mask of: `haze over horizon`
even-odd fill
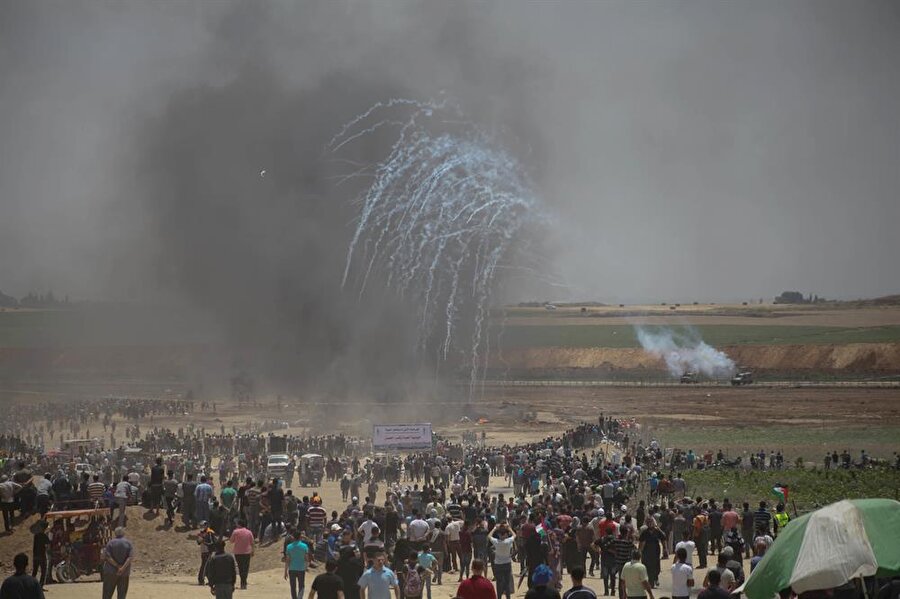
[[[344,240],[352,231],[352,194],[330,187],[331,167],[317,162],[329,133],[373,102],[391,97],[452,98],[472,121],[494,136],[522,162],[555,222],[548,232],[548,260],[572,288],[553,293],[528,287],[510,289],[503,299],[624,302],[768,300],[788,288],[841,300],[898,293],[900,200],[900,5],[894,2],[594,3],[219,2],[196,3],[2,2],[0,9],[0,291],[18,296],[48,289],[79,298],[164,300],[257,286],[279,289],[295,255],[302,255],[297,272],[323,262],[319,285],[332,281],[331,269],[345,257],[329,255],[328,235]],[[234,285],[226,281],[231,271],[254,273]],[[188,195],[205,200],[184,209]],[[269,274],[257,265],[277,264]]]

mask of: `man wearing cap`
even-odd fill
[[[133,562],[133,545],[124,537],[125,529],[120,526],[115,529],[113,538],[108,542],[103,551],[103,567],[102,578],[103,584],[102,595],[103,599],[112,599],[114,590],[118,599],[126,599],[130,576],[130,569]]]
[[[199,525],[200,530],[197,536],[196,541],[200,548],[200,554],[201,560],[198,572],[198,585],[205,585],[205,580],[204,576],[207,562],[213,550],[213,548],[217,540],[216,531],[211,528],[207,521],[201,521]]]
[[[554,586],[549,586],[553,579],[553,571],[545,564],[540,564],[532,573],[531,581],[532,587],[526,592],[525,599],[560,599],[560,595]]]
[[[330,527],[328,536],[326,538],[327,558],[337,560],[339,557],[339,546],[342,530],[343,530],[340,524],[334,523]]]

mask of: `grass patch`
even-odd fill
[[[807,423],[800,426],[776,425],[753,427],[707,425],[703,426],[658,424],[649,428],[669,447],[722,449],[732,456],[738,456],[748,452],[778,450],[786,447],[807,448],[807,454],[791,452],[792,459],[801,456],[808,460],[819,459],[826,452],[834,449],[841,451],[844,447],[870,450],[872,446],[895,446],[900,438],[900,427],[842,427],[826,426],[816,427]]]
[[[726,497],[739,504],[746,501],[755,506],[761,500],[776,501],[770,490],[777,484],[787,485],[789,489],[789,500],[793,500],[799,512],[810,511],[818,507],[844,499],[869,498],[881,497],[900,500],[900,470],[885,468],[859,470],[789,469],[777,471],[705,470],[688,471],[683,474],[690,495],[722,499]],[[789,505],[789,512],[793,515],[793,505]]]
[[[99,305],[60,310],[42,310],[38,311],[8,310],[0,312],[0,347],[67,347],[133,345],[157,345],[207,342],[216,339],[208,318],[162,308],[148,308],[125,305]]]

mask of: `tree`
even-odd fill
[[[797,291],[785,291],[775,298],[775,304],[800,304],[807,303],[802,293]]]
[[[0,290],[0,307],[18,307],[18,301],[14,297],[3,294]]]

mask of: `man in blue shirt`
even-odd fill
[[[435,573],[443,566],[438,564],[437,559],[431,552],[430,547],[427,543],[417,556],[418,565]],[[432,599],[432,594],[431,590],[432,580],[432,576],[426,576],[425,579],[426,595],[427,599]]]
[[[373,566],[365,571],[358,581],[358,585],[360,588],[360,599],[381,599],[391,599],[391,588],[394,592],[394,599],[399,599],[400,596],[398,580],[394,572],[385,566],[385,557],[384,553],[378,553],[375,557]]]
[[[196,503],[195,508],[195,515],[197,520],[204,521],[208,521],[210,517],[210,507],[209,502],[214,493],[213,487],[209,484],[206,476],[201,476],[201,481],[194,491],[194,495]]]
[[[298,536],[294,541],[287,545],[285,552],[286,555],[284,576],[285,580],[290,580],[291,599],[303,598],[305,587],[306,557],[309,551],[309,546]],[[296,587],[299,586],[299,594]]]

